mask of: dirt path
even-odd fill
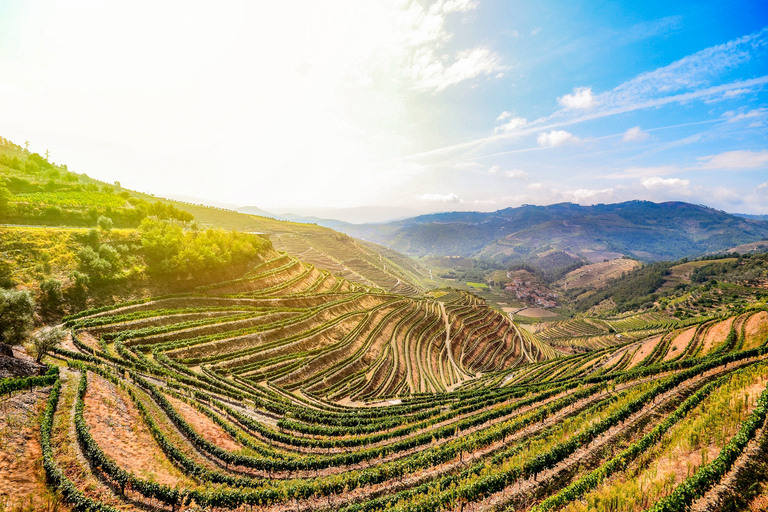
[[[446,387],[449,392],[462,384],[465,380],[465,374],[457,364],[453,356],[451,344],[451,326],[443,303],[440,304],[441,313],[445,323],[446,334],[445,343],[446,348],[449,360],[455,371],[459,380],[455,385]]]

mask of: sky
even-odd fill
[[[74,171],[140,191],[219,204],[257,207],[273,212],[320,213],[351,221],[380,220],[430,211],[471,210],[490,211],[523,204],[608,203],[635,199],[695,202],[731,212],[768,214],[768,5],[763,1],[728,1],[440,0],[428,2],[397,0],[284,0],[272,2],[0,0],[0,135],[42,154]]]

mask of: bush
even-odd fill
[[[35,309],[35,302],[30,292],[0,289],[0,343],[5,343],[11,345],[17,345],[23,342],[28,334],[33,322],[33,317]]]
[[[62,282],[54,278],[48,278],[40,283],[40,289],[42,293],[42,306],[46,309],[56,309],[62,300]]]
[[[113,226],[113,222],[111,218],[104,216],[100,216],[97,221],[97,223],[98,227],[104,231],[108,231],[107,232],[111,230]]]
[[[33,339],[33,345],[36,355],[36,359],[38,363],[41,361],[42,357],[60,345],[66,334],[66,332],[63,328],[57,327],[48,327],[40,330]]]

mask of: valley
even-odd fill
[[[62,341],[40,353],[33,343],[42,329],[15,344],[11,354],[1,355],[0,411],[2,510],[68,510],[108,512],[135,510],[341,511],[620,510],[731,510],[761,503],[768,480],[768,257],[758,245],[735,247],[762,234],[763,224],[721,219],[733,229],[715,245],[703,241],[677,260],[630,257],[614,242],[567,242],[557,233],[542,241],[543,227],[530,227],[465,252],[461,234],[437,235],[426,254],[415,257],[326,228],[162,199],[102,183],[47,163],[8,143],[0,168],[5,186],[0,244],[4,308],[23,295],[37,301],[30,323],[61,328]],[[709,216],[698,207],[674,205],[676,209]],[[621,210],[647,205],[602,205]]]

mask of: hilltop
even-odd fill
[[[768,238],[768,221],[744,218],[704,206],[680,202],[655,203],[647,201],[632,201],[622,203],[585,206],[568,203],[540,206],[529,205],[490,212],[456,212],[425,215],[385,224],[341,225],[337,228],[355,236],[383,244],[413,256],[437,255],[488,258],[503,262],[533,261],[554,252],[560,252],[593,263],[628,255],[643,261],[672,260],[724,251],[732,247]]]
[[[88,303],[97,303],[186,290],[212,281],[235,277],[269,256],[273,250],[286,252],[353,282],[373,288],[414,296],[438,285],[418,263],[380,245],[360,241],[328,228],[158,197],[125,188],[118,182],[106,183],[51,162],[37,153],[31,153],[7,139],[0,138],[0,278],[3,286],[19,286],[32,290],[42,303],[46,299],[41,287],[53,286],[65,301],[49,313],[65,312]]]

